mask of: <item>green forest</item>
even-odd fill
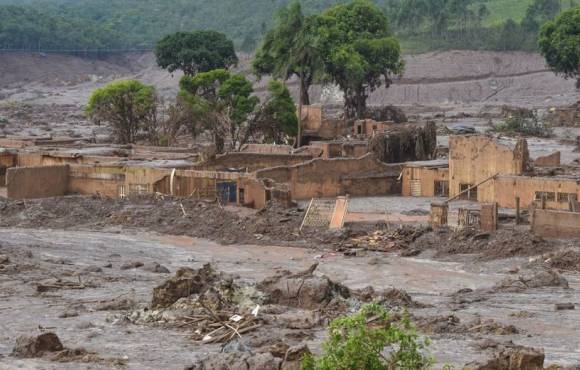
[[[224,33],[233,40],[237,49],[243,51],[253,51],[269,28],[274,14],[292,0],[32,0],[0,0],[0,49],[19,49],[45,51],[152,49],[157,41],[164,36],[175,31],[190,31],[196,29],[213,29]],[[374,0],[375,4],[386,14],[391,28],[401,42],[404,52],[409,53],[440,49],[537,50],[537,35],[540,24],[552,19],[563,10],[576,5],[578,0]],[[335,4],[347,2],[338,0],[301,0],[305,13],[319,12]]]

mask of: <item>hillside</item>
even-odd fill
[[[167,34],[178,30],[215,29],[223,32],[233,39],[238,49],[248,51],[253,50],[269,26],[276,11],[292,0],[156,0],[0,0],[0,49],[53,50],[111,49],[151,49],[158,39]],[[568,7],[576,1],[544,0],[467,0],[463,1],[443,0],[375,0],[376,5],[386,13],[394,30],[407,48],[407,52],[455,48],[503,50],[534,49],[537,27],[547,19],[551,18],[562,8]],[[301,0],[303,7],[307,13],[315,13],[347,0]],[[531,5],[535,7],[526,26],[518,26],[526,17]],[[506,21],[515,21],[516,29]]]

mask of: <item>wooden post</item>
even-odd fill
[[[520,223],[520,197],[516,197],[515,199],[516,207],[516,220],[515,218],[516,225],[519,225]]]

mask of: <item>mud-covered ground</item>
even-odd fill
[[[250,296],[263,307],[257,318],[263,327],[243,334],[234,347],[248,349],[271,361],[280,361],[280,350],[304,344],[319,354],[329,320],[339,314],[351,312],[366,299],[378,299],[395,313],[407,308],[420,331],[432,339],[430,350],[439,362],[461,366],[470,361],[487,361],[501,344],[508,342],[545,349],[546,364],[580,364],[578,310],[556,310],[556,304],[580,303],[578,266],[580,247],[577,243],[540,240],[518,232],[483,235],[436,233],[423,229],[383,230],[385,252],[352,244],[376,233],[377,228],[326,235],[327,242],[316,241],[314,230],[302,235],[297,230],[302,211],[270,208],[264,214],[244,213],[214,204],[145,197],[131,200],[116,201],[89,197],[69,197],[35,201],[6,201],[0,204],[0,368],[77,369],[81,368],[180,369],[221,350],[223,344],[200,344],[192,326],[146,319],[161,314],[152,309],[153,289],[174,275],[181,267],[197,269],[210,262],[214,270],[229,274],[237,285],[263,289],[262,293]],[[318,262],[313,279],[325,276],[350,290],[350,298],[340,298],[337,292],[319,298],[317,290],[303,290],[299,300],[272,302],[273,292],[261,281],[287,270],[297,274]],[[23,358],[11,354],[20,335],[37,335],[43,332],[55,332],[69,352],[64,355]],[[247,304],[234,308],[241,314],[249,314]],[[374,293],[363,294],[359,290],[372,285]],[[419,250],[413,257],[402,257],[407,250]],[[282,234],[277,224],[283,224],[288,234]]]

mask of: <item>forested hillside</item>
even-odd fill
[[[160,37],[177,30],[210,29],[220,30],[233,39],[239,50],[252,51],[270,25],[273,13],[292,0],[0,0],[0,49],[58,50],[113,49],[150,49]],[[505,50],[531,50],[536,48],[536,37],[539,25],[545,21],[552,18],[561,10],[575,5],[575,0],[374,0],[388,16],[392,28],[401,40],[406,52],[454,48]],[[317,12],[343,0],[301,0],[305,12]]]

